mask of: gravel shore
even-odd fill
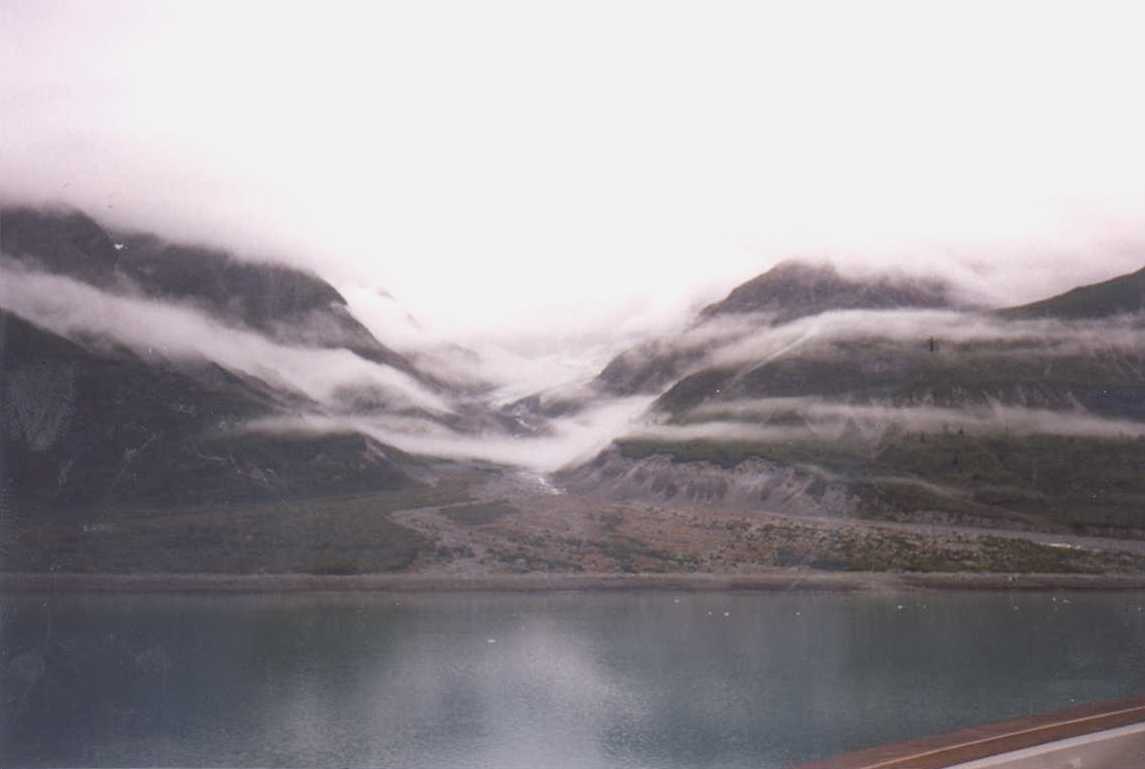
[[[1145,576],[1111,575],[824,572],[802,569],[790,569],[748,574],[532,574],[462,577],[441,575],[383,574],[345,576],[292,574],[237,575],[217,574],[56,574],[0,573],[0,593],[83,592],[190,592],[263,593],[321,591],[442,592],[481,591],[527,592],[568,590],[587,591],[630,590],[711,591],[751,591],[813,590],[824,591],[904,590],[1145,590]]]

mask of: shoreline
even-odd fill
[[[467,577],[421,574],[321,575],[300,574],[86,574],[0,573],[0,594],[31,593],[177,593],[422,592],[513,592],[654,590],[692,592],[738,591],[827,591],[836,592],[924,590],[1042,591],[1061,590],[1093,590],[1106,591],[1145,590],[1145,575],[839,572],[825,572],[795,569],[751,574],[589,574],[563,573],[510,574]]]

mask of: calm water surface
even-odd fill
[[[85,595],[0,597],[0,765],[308,766],[467,767],[778,767],[844,750],[1099,699],[1145,692],[1145,597],[1138,594],[832,594],[786,593],[686,594],[632,593],[226,596]]]

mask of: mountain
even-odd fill
[[[567,488],[612,496],[911,521],[938,521],[1026,528],[1077,528],[1096,532],[1145,528],[1145,382],[1145,334],[1141,319],[1115,317],[1137,306],[1143,271],[1081,288],[1025,308],[996,312],[949,309],[940,314],[903,315],[903,308],[940,308],[944,291],[879,281],[859,286],[851,296],[832,272],[786,264],[734,290],[727,299],[704,310],[705,320],[732,313],[763,312],[785,319],[689,352],[682,367],[673,356],[690,346],[662,339],[634,370],[655,371],[668,382],[652,408],[649,428],[617,441],[592,462],[561,475]],[[829,308],[852,309],[863,303],[874,311],[862,318],[812,324],[800,322]],[[1051,316],[1063,320],[1058,330],[1028,324],[1026,319]]]
[[[595,382],[599,391],[613,395],[660,392],[698,363],[711,351],[714,342],[726,344],[761,327],[782,325],[800,319],[836,310],[941,309],[954,307],[950,287],[941,281],[912,278],[896,275],[878,275],[862,278],[843,276],[833,265],[788,260],[732,290],[725,299],[703,308],[689,332],[700,340],[690,344],[687,339],[655,339],[619,354],[603,369]]]
[[[9,208],[0,216],[0,569],[42,571],[268,571],[351,573],[416,568],[572,568],[611,563],[682,569],[713,525],[697,508],[748,517],[760,512],[1145,538],[1145,319],[1139,308],[1144,270],[1008,311],[966,308],[943,282],[892,275],[848,276],[827,265],[782,263],[704,309],[682,333],[649,341],[612,359],[594,380],[549,388],[531,398],[481,381],[480,371],[513,368],[458,348],[387,347],[387,313],[363,314],[352,286],[347,296],[310,272],[142,233],[111,230],[80,212]],[[522,458],[570,441],[586,450],[618,435],[597,457],[545,479],[492,464],[443,460],[431,453]],[[681,562],[667,542],[680,503],[698,538]],[[586,550],[571,536],[566,512],[599,533],[600,541]],[[844,554],[823,563],[871,564],[870,554]],[[905,563],[892,537],[878,544],[894,563]],[[763,564],[792,562],[773,542]],[[522,550],[552,535],[555,550]],[[653,405],[634,428],[629,411]],[[504,516],[498,540],[484,526]],[[416,457],[390,444],[424,447]],[[633,545],[650,532],[661,545]]]
[[[281,344],[348,349],[364,358],[393,367],[423,381],[433,382],[401,355],[382,344],[349,313],[346,300],[333,287],[312,273],[278,264],[239,259],[227,252],[202,246],[172,243],[146,233],[116,233],[107,230],[82,212],[11,207],[0,211],[0,252],[30,268],[70,277],[100,289],[137,294],[159,301],[176,301],[199,306],[226,324],[254,330]]]
[[[1036,302],[999,311],[999,316],[1011,319],[1048,319],[1071,320],[1098,319],[1119,315],[1145,312],[1145,268],[1138,271],[1095,284],[1078,287],[1064,293]]]
[[[655,393],[661,391],[691,366],[702,359],[705,351],[699,348],[676,345],[671,340],[656,339],[643,343],[614,357],[594,380],[594,384],[599,391],[612,395],[630,395],[640,393]]]
[[[64,336],[0,308],[0,518],[28,520],[44,516],[117,515],[131,509],[173,509],[418,487],[419,463],[401,452],[359,435],[294,431],[283,434],[250,433],[242,428],[251,421],[324,411],[324,405],[274,379],[200,358],[153,355],[107,337],[85,334]],[[240,260],[217,250],[168,243],[152,236],[113,234],[82,213],[15,208],[0,212],[0,247],[22,269],[64,276],[112,295],[194,307],[227,329],[300,350],[348,350],[369,361],[400,372],[429,389],[441,387],[402,356],[380,343],[350,314],[339,292],[315,275],[280,265]],[[390,405],[371,401],[383,413]]]
[[[384,459],[384,452],[359,438],[290,436],[274,439],[229,433],[244,421],[276,414],[287,401],[260,382],[243,378],[213,365],[156,364],[123,352],[109,353],[89,350],[7,314],[0,314],[0,384],[2,388],[4,497],[8,513],[25,515],[130,506],[162,507],[233,502],[389,486],[405,481],[395,462]]]
[[[816,264],[797,260],[787,260],[731,291],[726,298],[703,309],[700,318],[752,313],[766,315],[772,324],[776,325],[833,310],[915,308],[943,308],[952,306],[949,286],[942,281],[912,278],[896,275],[877,275],[865,278],[853,278],[842,275],[829,263]]]

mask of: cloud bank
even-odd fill
[[[314,415],[274,417],[249,422],[241,429],[259,433],[360,433],[406,452],[458,460],[474,460],[518,467],[540,473],[552,472],[590,459],[615,439],[642,423],[642,419],[652,401],[652,397],[635,397],[605,401],[572,417],[552,420],[545,434],[533,436],[513,436],[493,434],[463,434],[424,420],[395,420],[391,418],[357,415],[333,417]]]
[[[66,277],[24,270],[11,261],[0,259],[0,307],[38,326],[73,340],[105,339],[121,343],[144,357],[213,362],[228,369],[304,395],[320,404],[334,406],[342,388],[377,387],[398,405],[446,413],[452,408],[443,398],[427,390],[403,372],[366,360],[345,349],[326,349],[280,345],[253,331],[225,325],[195,307],[109,293]]]
[[[1145,185],[1145,103],[1134,98],[1145,56],[1137,38],[1144,11],[1133,3],[960,3],[728,2],[718,7],[633,0],[555,5],[516,2],[316,5],[251,1],[238,6],[153,0],[0,4],[0,108],[5,116],[0,163],[0,200],[69,202],[111,223],[311,266],[334,284],[383,285],[435,330],[456,341],[526,339],[545,355],[622,328],[645,335],[788,256],[825,256],[852,270],[889,266],[948,275],[998,305],[1027,301],[1141,266]]]
[[[742,400],[705,404],[690,412],[694,417],[712,419],[698,424],[675,426],[659,425],[645,434],[651,437],[678,440],[693,438],[733,438],[739,440],[777,441],[812,438],[836,440],[853,425],[877,437],[891,427],[917,432],[937,433],[959,430],[975,434],[1040,435],[1104,438],[1133,438],[1145,436],[1145,423],[1099,417],[1088,413],[1079,407],[1071,411],[1021,407],[993,402],[961,408],[880,404],[853,404],[808,397]],[[761,422],[770,417],[788,417],[796,414],[805,424],[798,428],[775,427]],[[731,418],[743,421],[725,421]]]
[[[980,354],[1059,356],[1108,353],[1145,355],[1145,321],[1135,315],[1094,321],[1002,320],[976,311],[896,310],[853,310],[828,312],[772,327],[768,316],[744,315],[721,317],[688,330],[678,338],[663,342],[657,353],[707,351],[692,368],[757,365],[797,351],[803,354],[834,354],[831,344],[863,341],[884,344],[927,344],[932,337],[942,348],[956,347]]]

